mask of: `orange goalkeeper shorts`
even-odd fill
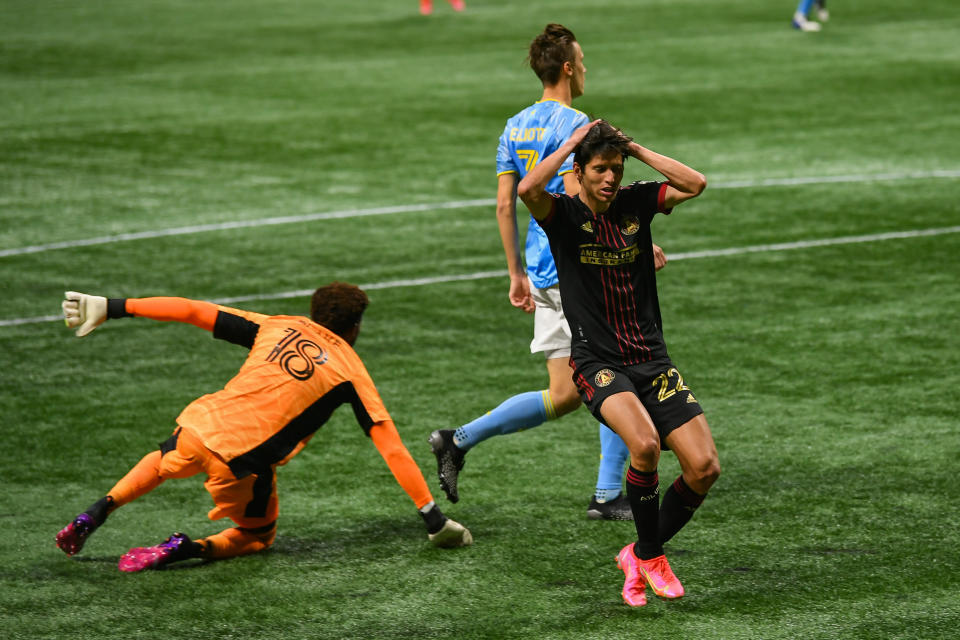
[[[163,479],[191,477],[202,472],[207,476],[204,486],[211,496],[215,506],[207,515],[212,520],[228,517],[241,528],[255,529],[269,525],[276,521],[278,514],[275,467],[271,467],[260,474],[252,474],[238,480],[224,461],[204,446],[196,434],[188,427],[178,427],[173,434],[161,447],[161,458],[159,474]]]

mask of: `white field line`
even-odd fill
[[[426,211],[495,206],[495,199],[476,199],[441,203],[391,206],[366,209],[352,209],[330,212],[321,212],[299,215],[272,217],[241,221],[232,221],[127,233],[14,248],[0,249],[0,258],[63,249],[200,233],[327,220]],[[839,183],[848,183],[924,179],[951,179],[960,178],[960,170],[938,170],[936,171],[875,174],[863,174],[736,181],[711,185],[710,189],[733,189]]]
[[[463,208],[475,206],[487,206],[496,201],[485,199],[413,205],[404,205],[366,209],[358,209],[266,218],[244,221],[232,221],[120,234],[0,250],[0,257],[37,253],[60,249],[107,244],[130,241],[243,228],[251,228],[334,219],[359,217],[413,212]]]
[[[865,243],[898,239],[904,239],[960,233],[960,225],[948,227],[923,229],[906,231],[810,240],[732,248],[675,253],[668,256],[670,261],[717,257],[723,257],[764,252],[775,252],[838,245]],[[358,285],[365,290],[370,290],[417,286],[483,279],[508,276],[507,270],[495,270],[463,274],[389,281]],[[265,294],[259,294],[219,299],[211,302],[228,305],[240,302],[308,297],[313,293],[313,288]],[[0,320],[0,327],[58,321],[63,319],[62,315],[45,316]]]
[[[931,171],[898,173],[864,174],[859,174],[828,176],[784,178],[756,180],[736,181],[728,182],[710,186],[711,189],[725,189],[804,185],[813,184],[850,183],[915,179],[929,179],[956,178],[960,177],[960,170],[935,170]]]

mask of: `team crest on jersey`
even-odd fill
[[[608,369],[602,369],[596,374],[595,378],[595,382],[598,387],[604,387],[609,386],[613,382],[615,378],[615,373]]]
[[[591,234],[593,234],[593,227],[591,222],[588,221],[579,227],[583,230]]]
[[[620,229],[623,235],[633,235],[639,230],[640,226],[638,218],[634,216],[630,216],[623,219],[620,224]]]

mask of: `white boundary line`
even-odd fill
[[[898,232],[890,232],[855,236],[851,236],[750,246],[744,247],[676,253],[668,256],[669,261],[677,260],[727,256],[761,252],[771,252],[827,246],[870,242],[960,233],[960,225],[947,227],[922,229]]]
[[[495,200],[481,199],[439,203],[359,209],[265,218],[246,221],[233,221],[121,234],[0,250],[0,257],[37,253],[60,249],[116,243],[129,241],[243,228],[249,228],[324,220],[436,210],[441,209],[454,209],[495,204]]]
[[[772,252],[830,246],[922,237],[960,233],[960,225],[956,226],[914,230],[781,243],[677,253],[668,255],[670,261],[740,255],[764,252]],[[364,290],[372,290],[437,284],[508,276],[507,270],[494,270],[464,274],[389,281],[357,285]],[[227,298],[211,301],[220,304],[228,305],[240,302],[287,299],[298,297],[309,297],[313,292],[313,288],[268,294],[260,294]],[[36,317],[0,320],[0,327],[58,321],[63,319],[62,314]]]
[[[726,189],[783,186],[794,186],[814,184],[847,183],[917,179],[945,178],[949,179],[960,177],[960,170],[932,170],[932,171],[897,173],[867,174],[857,174],[830,176],[785,178],[741,181],[734,181],[711,186],[712,189]]]
[[[366,209],[352,209],[330,212],[322,212],[291,216],[272,217],[243,221],[232,221],[119,234],[0,250],[0,258],[70,248],[100,245],[131,241],[236,229],[299,223],[326,220],[438,210],[456,209],[474,207],[491,207],[496,205],[495,199],[475,199],[441,203],[391,206]],[[847,183],[920,179],[951,179],[960,178],[960,170],[937,170],[924,172],[847,175],[736,181],[712,185],[710,189],[732,189],[840,183]]]

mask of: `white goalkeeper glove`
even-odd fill
[[[451,548],[471,545],[473,541],[472,535],[468,529],[454,520],[448,518],[441,529],[435,533],[428,535],[429,539],[435,546],[443,548]]]
[[[62,307],[67,328],[77,328],[76,335],[80,337],[86,336],[107,319],[107,298],[100,296],[95,296],[67,290]]]

